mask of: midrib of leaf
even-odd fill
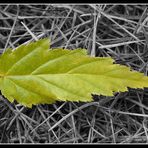
[[[106,76],[105,73],[98,74],[94,74],[82,73],[69,73],[71,74],[67,73],[58,73],[56,74],[43,74],[29,75],[8,75],[4,77],[6,78],[21,77],[25,77],[36,76],[34,77],[43,76],[47,76],[47,77],[51,75],[81,75],[86,76],[84,75],[89,76],[94,76],[92,75],[97,76],[104,77],[104,80],[106,77],[109,78],[118,79],[123,80],[124,79],[125,80],[138,82],[137,81],[139,82],[139,79],[135,80],[136,79],[131,79],[124,77],[112,76],[108,75]]]

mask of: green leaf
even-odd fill
[[[129,67],[124,66],[117,64],[113,64],[114,60],[109,57],[92,57],[88,56],[85,49],[77,49],[73,50],[63,49],[49,49],[49,39],[41,39],[41,40],[26,45],[22,45],[15,50],[7,49],[0,57],[0,89],[3,95],[12,103],[15,99],[20,103],[28,107],[38,104],[48,104],[53,103],[56,101],[79,101],[88,102],[93,100],[91,94],[96,94],[100,95],[113,96],[113,92],[122,92],[127,91],[127,87],[135,88],[139,88],[148,87],[148,78],[141,73],[135,71],[131,71]]]

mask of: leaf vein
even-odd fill
[[[69,52],[71,53],[66,53],[63,55],[61,56],[60,54],[58,57],[51,60],[47,62],[46,60],[44,64],[43,62],[40,66],[39,64],[39,67],[38,67],[30,73],[32,75],[40,69],[45,66],[57,60],[64,58],[66,56],[68,56],[76,53],[78,52]]]
[[[82,96],[79,94],[74,93],[69,90],[57,85],[57,84],[54,83],[50,81],[50,82],[40,77],[37,77],[46,82],[47,82],[47,83],[52,85],[62,90],[66,91],[71,94],[77,97],[78,96],[85,98],[83,97],[85,96]]]
[[[33,54],[35,54],[33,53],[42,48],[41,45],[40,46],[36,48],[24,56],[20,58],[17,62],[14,63],[6,73],[6,75],[17,65],[19,65],[17,64],[22,62],[20,61],[24,61],[23,60],[28,58],[29,57]],[[45,43],[44,42],[44,44],[45,44]],[[25,47],[24,46],[24,48],[25,48]]]

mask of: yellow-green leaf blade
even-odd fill
[[[48,104],[53,103],[56,101],[84,101],[82,102],[92,101],[92,97],[91,94],[96,94],[100,95],[113,96],[113,92],[122,92],[127,91],[127,87],[136,88],[141,88],[148,87],[148,78],[141,73],[135,71],[131,71],[128,67],[117,64],[113,64],[114,60],[109,57],[104,58],[100,57],[91,57],[86,54],[86,50],[82,49],[71,50],[63,49],[57,49],[49,50],[49,39],[44,39],[27,45],[23,45],[13,51],[9,49],[3,54],[0,57],[0,89],[3,95],[11,102],[15,99],[20,103],[26,106],[30,107],[34,104],[42,104],[46,103]]]

